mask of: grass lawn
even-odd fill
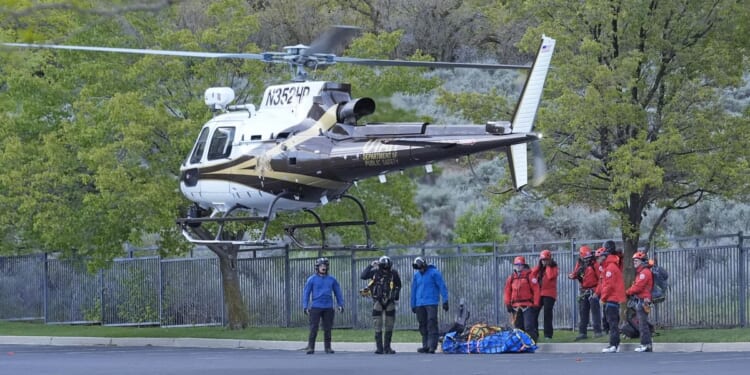
[[[233,331],[220,327],[163,328],[157,327],[118,327],[59,325],[47,325],[39,323],[21,322],[0,322],[0,336],[62,336],[85,337],[137,337],[160,338],[209,338],[290,341],[306,341],[308,333],[307,328],[260,328],[256,327]],[[750,342],[750,328],[735,328],[731,329],[660,329],[654,338],[654,342]],[[333,341],[344,342],[369,342],[373,340],[373,330],[337,329],[333,331]],[[419,333],[415,330],[399,330],[394,333],[394,342],[422,342]],[[572,342],[577,333],[569,330],[556,330],[552,340],[543,342],[561,343]],[[583,342],[606,342],[606,336],[595,339],[591,338]],[[622,342],[638,342],[638,339],[626,339]]]

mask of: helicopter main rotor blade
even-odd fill
[[[178,56],[187,57],[216,58],[233,58],[240,59],[263,60],[263,55],[259,54],[245,53],[218,53],[206,52],[184,51],[141,49],[118,48],[83,46],[61,45],[39,44],[13,43],[2,43],[2,45],[12,47],[53,49],[72,50],[88,51],[137,54],[152,55]]]
[[[361,29],[353,26],[340,26],[334,26],[322,34],[312,42],[304,53],[306,55],[335,53],[337,49],[347,44],[360,33]]]
[[[470,68],[490,70],[509,69],[528,69],[532,67],[529,65],[491,64],[477,63],[442,62],[418,61],[391,60],[368,59],[344,57],[335,57],[334,60],[338,63],[346,63],[358,65],[373,66],[395,66],[418,67],[445,68]]]

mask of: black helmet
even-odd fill
[[[387,270],[391,268],[392,264],[392,260],[387,256],[381,256],[378,261],[379,265],[379,268]]]
[[[616,246],[615,242],[611,240],[608,240],[603,243],[602,247],[606,249],[606,251],[610,254],[615,254],[616,252]]]
[[[426,268],[427,264],[425,260],[421,257],[416,257],[413,262],[412,265],[414,269],[421,269]]]
[[[327,258],[323,257],[319,258],[318,258],[315,263],[315,270],[317,271],[319,267],[319,266],[324,265],[327,267],[329,266],[329,261]]]

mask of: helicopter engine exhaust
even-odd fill
[[[354,99],[338,107],[337,114],[337,122],[350,125],[356,125],[357,120],[367,115],[374,113],[375,109],[375,103],[373,99],[364,97],[366,98]]]

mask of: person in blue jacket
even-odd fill
[[[324,334],[324,342],[325,352],[332,355],[334,352],[331,347],[331,332],[335,313],[334,313],[333,295],[335,295],[337,305],[337,309],[339,313],[343,312],[344,301],[342,295],[340,286],[336,278],[328,274],[329,260],[326,258],[318,258],[315,263],[315,267],[316,273],[309,277],[306,282],[303,293],[302,304],[304,314],[309,316],[309,325],[310,329],[308,341],[307,354],[314,354],[315,350],[315,345],[319,324],[322,318],[322,323]],[[312,297],[312,303],[309,302]]]
[[[422,337],[422,347],[416,351],[420,353],[435,353],[438,342],[438,334],[437,311],[441,296],[442,298],[442,307],[444,311],[448,311],[449,307],[448,302],[448,291],[440,271],[433,265],[428,265],[422,257],[416,257],[412,265],[416,271],[413,276],[411,294],[411,306],[412,312],[416,314],[419,325],[419,330]]]

